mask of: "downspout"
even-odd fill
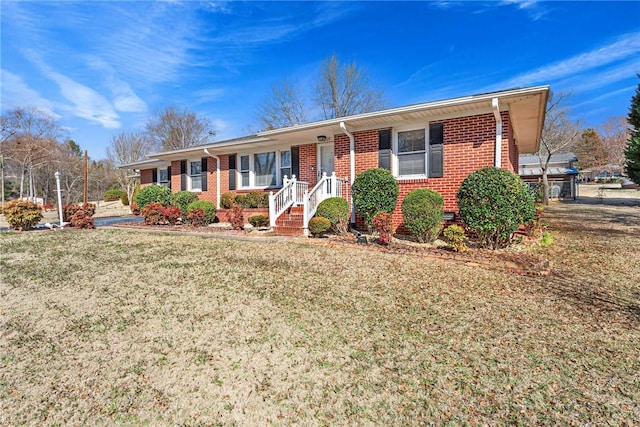
[[[350,142],[350,186],[353,185],[355,178],[355,140],[354,136],[346,127],[345,123],[342,120],[339,125],[342,130],[346,133],[349,138]],[[353,204],[353,200],[351,197],[351,224],[355,224],[356,220],[355,215],[355,207]]]
[[[502,168],[502,163],[501,159],[502,155],[502,120],[499,105],[498,98],[492,98],[492,106],[493,112],[496,122],[496,127],[495,150],[495,161],[494,163],[496,168]]]
[[[209,156],[215,159],[216,159],[216,209],[220,209],[220,196],[221,198],[220,191],[220,158],[217,156],[210,153],[207,148],[204,148],[204,152]]]

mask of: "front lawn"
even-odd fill
[[[301,239],[291,242],[243,242],[115,230],[0,233],[0,425],[102,424],[155,425],[348,425],[502,424],[639,425],[640,419],[640,215],[639,208],[572,204],[553,206],[546,214],[554,244],[540,251],[554,263],[550,276],[527,277],[456,263],[337,245],[310,244]]]

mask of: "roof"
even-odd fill
[[[572,167],[549,167],[548,170],[548,176],[569,175],[576,175],[580,172],[576,168]],[[523,177],[534,176],[543,176],[542,167],[527,167],[523,168],[521,167],[519,171],[519,175]]]
[[[341,122],[352,132],[387,127],[391,124],[410,120],[427,121],[444,117],[460,117],[493,112],[492,100],[497,99],[499,111],[509,111],[514,134],[520,153],[537,152],[545,114],[545,108],[549,91],[549,86],[540,86],[507,90],[455,98],[416,104],[299,125],[260,132],[254,135],[217,142],[205,145],[191,147],[184,149],[151,154],[149,157],[154,159],[175,160],[177,155],[193,156],[202,154],[205,148],[213,155],[230,153],[230,148],[239,149],[246,145],[255,148],[289,143],[293,145],[316,142],[319,135],[326,135],[330,141],[333,135],[345,133],[340,126]],[[134,164],[126,164],[119,167],[134,168]]]
[[[567,163],[579,161],[575,154],[571,152],[566,153],[557,153],[551,155],[550,163]],[[540,160],[537,154],[523,154],[519,156],[519,162],[520,166],[527,165],[540,165]]]

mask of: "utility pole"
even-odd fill
[[[86,204],[88,203],[87,199],[88,175],[88,150],[85,149],[84,152],[83,174],[83,203]]]

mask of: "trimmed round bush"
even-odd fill
[[[309,222],[308,228],[311,234],[315,237],[325,234],[331,227],[331,223],[329,219],[318,216],[314,216]]]
[[[107,202],[115,201],[121,199],[123,193],[126,194],[126,193],[119,189],[110,189],[105,192],[104,197],[104,201]]]
[[[242,207],[247,208],[264,208],[269,206],[268,198],[269,194],[264,192],[251,192],[246,194]]]
[[[513,234],[521,224],[525,224],[533,220],[535,213],[534,196],[528,187],[519,177],[508,171],[501,169],[490,167],[475,171],[464,179],[457,193],[457,198],[460,217],[468,230],[479,236],[484,247],[495,249],[506,247],[511,243]]]
[[[159,225],[165,222],[164,215],[163,217],[162,211],[165,207],[161,204],[156,202],[151,202],[141,209],[141,214],[144,218],[146,224],[151,225]]]
[[[405,226],[410,233],[420,242],[432,242],[436,240],[443,228],[442,224],[444,219],[444,200],[441,194],[436,191],[427,188],[411,190],[405,197],[401,207]]]
[[[221,195],[220,200],[220,207],[223,209],[231,209],[235,201],[235,194],[231,192],[226,192]]]
[[[167,187],[160,185],[149,185],[139,189],[134,198],[136,202],[137,206],[140,210],[150,203],[159,203],[164,206],[169,205],[171,196],[171,190]]]
[[[216,209],[215,205],[211,202],[206,200],[198,200],[189,204],[187,208],[187,213],[196,209],[200,209],[204,211],[204,224],[206,225],[210,224],[214,222],[216,217]]]
[[[268,227],[269,225],[269,219],[268,215],[262,214],[255,214],[250,216],[249,215],[248,222],[254,227]]]
[[[129,198],[126,192],[123,191],[121,196],[120,199],[123,206],[129,206]]]
[[[399,186],[395,179],[388,170],[380,168],[373,168],[358,174],[352,185],[352,193],[353,201],[356,211],[366,222],[369,227],[373,218],[378,212],[387,212],[391,214],[394,210],[396,205],[399,192]]]
[[[29,230],[39,223],[43,216],[41,207],[34,203],[29,201],[21,201],[18,200],[6,203],[2,211],[8,224],[14,229],[21,231]]]
[[[338,234],[346,234],[349,217],[349,205],[347,201],[340,197],[333,197],[324,200],[318,205],[316,213],[317,216],[329,219],[331,223],[331,230]]]
[[[193,202],[198,200],[198,196],[194,193],[189,191],[179,191],[171,194],[170,199],[170,205],[180,208],[183,214],[186,214],[188,205]]]

